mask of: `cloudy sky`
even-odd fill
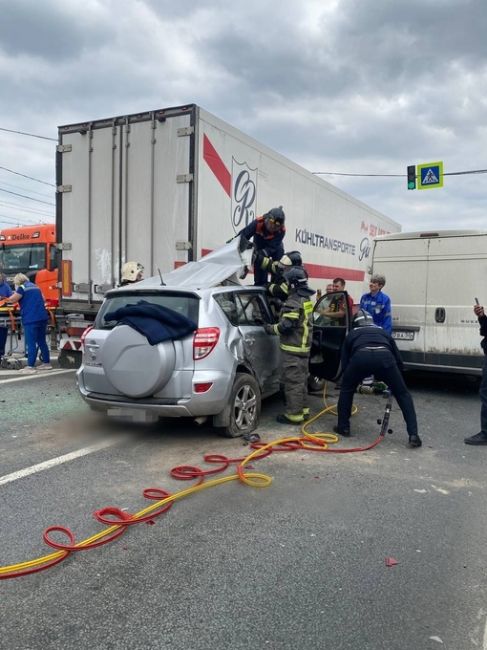
[[[56,139],[58,125],[195,102],[313,172],[334,172],[358,174],[403,174],[403,177],[322,177],[402,224],[404,230],[443,228],[487,228],[487,174],[445,176],[445,188],[428,191],[406,190],[406,165],[443,160],[445,173],[487,169],[487,0],[247,0],[243,3],[215,0],[0,0],[0,128],[33,133]],[[0,227],[15,222],[48,221],[54,214],[54,142],[0,131]],[[44,184],[22,177],[19,173],[42,180]]]

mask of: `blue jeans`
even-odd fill
[[[8,329],[4,327],[0,327],[0,357],[4,355],[5,353],[5,349],[8,332]]]
[[[34,368],[38,352],[40,350],[43,363],[50,363],[50,358],[49,349],[46,342],[46,335],[47,321],[39,321],[32,323],[23,325],[25,340],[25,344],[27,348],[27,365]]]

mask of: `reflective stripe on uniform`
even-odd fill
[[[306,353],[310,352],[311,347],[309,346],[295,346],[283,344],[280,344],[280,348],[284,351],[295,353]]]
[[[306,301],[303,305],[304,316],[303,325],[303,346],[308,342],[307,351],[310,351],[310,341],[308,340],[310,335],[308,322],[311,314],[313,313],[313,305],[311,301]]]
[[[301,340],[301,345],[298,346],[281,343],[280,348],[284,351],[301,354],[305,354],[310,352],[311,347],[310,334],[310,330],[308,322],[313,311],[313,305],[311,301],[307,301],[303,303],[302,310],[302,314],[295,312],[290,312],[282,315],[285,317],[289,317],[290,313],[292,319],[303,317],[303,334]]]
[[[290,421],[291,422],[296,423],[300,423],[304,421],[304,418],[303,413],[297,414],[292,414],[284,413],[284,417]]]

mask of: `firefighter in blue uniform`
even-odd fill
[[[277,262],[284,254],[283,240],[286,232],[285,225],[285,216],[282,206],[272,209],[262,216],[258,217],[239,232],[238,235],[242,235],[248,240],[253,239],[254,246],[256,253],[256,259],[254,263],[254,285],[258,286],[262,286],[267,283],[268,275],[268,270],[261,268],[262,260],[264,257],[268,257]]]

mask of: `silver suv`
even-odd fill
[[[223,427],[224,434],[234,437],[249,433],[257,426],[262,398],[279,391],[279,338],[266,334],[262,324],[274,320],[263,288],[238,285],[185,289],[161,286],[148,287],[146,282],[109,292],[99,311],[93,328],[84,337],[83,362],[77,374],[79,391],[91,408],[104,411],[109,415],[130,417],[138,421],[152,422],[161,417],[189,416],[201,421],[211,416],[215,427]],[[194,333],[183,338],[150,345],[146,337],[130,326],[107,320],[105,315],[129,304],[141,302],[165,307],[194,321],[198,327]]]
[[[279,337],[266,334],[263,324],[275,321],[264,288],[243,286],[239,281],[245,268],[250,264],[251,254],[245,241],[235,240],[197,262],[191,262],[171,272],[164,278],[151,278],[127,287],[112,290],[106,296],[92,328],[83,336],[83,361],[77,373],[78,386],[82,396],[92,409],[104,411],[109,415],[130,417],[136,421],[153,422],[160,417],[190,416],[201,422],[211,416],[214,426],[223,428],[225,435],[232,437],[249,434],[258,424],[262,398],[277,392],[280,386],[279,375],[280,358]],[[311,377],[319,379],[334,379],[340,372],[340,350],[349,326],[351,315],[345,294],[332,293],[322,297],[315,306],[312,350],[310,358]],[[108,318],[118,309],[142,303],[164,308],[193,322],[196,329],[192,334],[151,345],[145,335],[130,326]],[[343,300],[347,307],[346,322],[340,325],[325,315],[332,301]]]

